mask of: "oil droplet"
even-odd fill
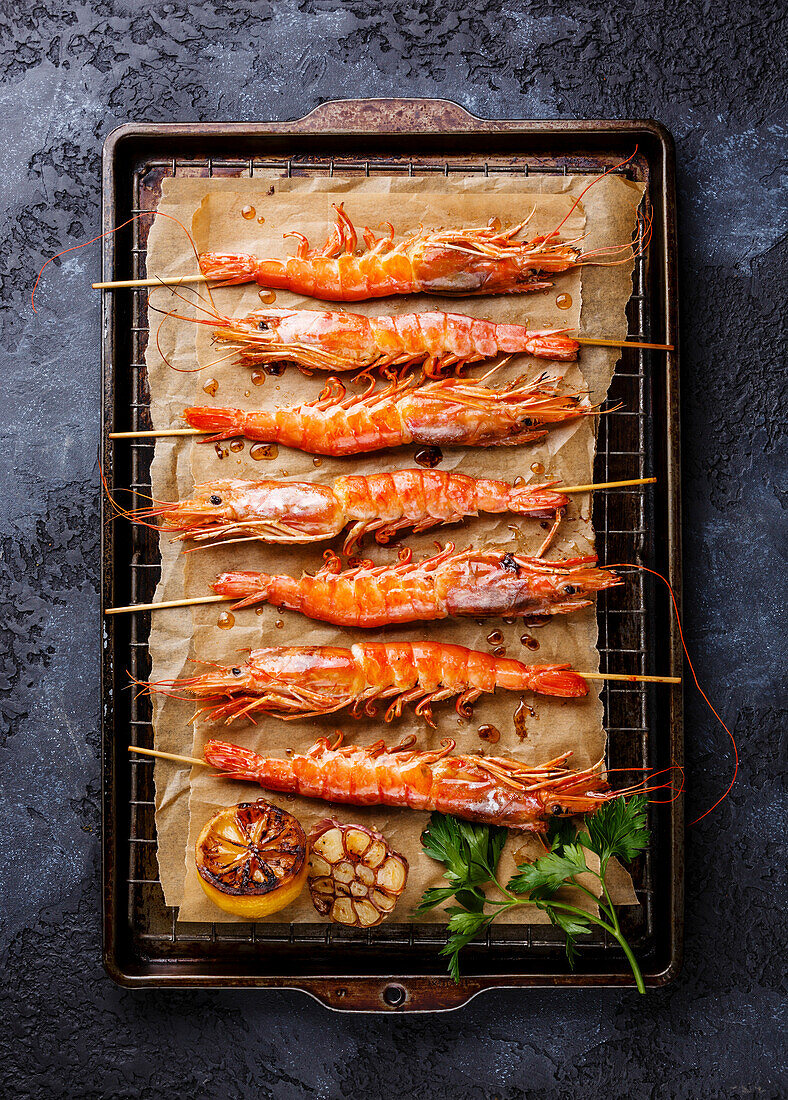
[[[244,395],[245,397],[249,397],[250,395],[250,391],[246,390],[248,391],[244,391]]]
[[[227,611],[225,612],[221,612],[218,617],[217,624],[220,629],[229,629],[233,627],[235,623],[235,617],[231,612]]]
[[[251,377],[252,383],[256,386],[262,385],[265,381],[265,372],[259,369],[254,369],[251,373]]]
[[[256,211],[254,207],[250,205],[247,205],[242,208],[241,213],[242,217],[247,220],[252,220],[256,215]]]
[[[545,471],[545,467],[542,463],[538,462],[533,462],[530,467],[531,471],[537,474],[543,474]]]
[[[523,616],[523,625],[532,628],[539,628],[544,626],[551,622],[552,616],[546,615],[535,614],[528,616]]]
[[[228,450],[222,447],[220,442],[215,443],[215,451],[219,459],[223,459],[229,454]]]
[[[513,483],[513,487],[517,488],[525,483],[525,479],[521,476],[517,476]]]
[[[434,468],[443,460],[443,452],[438,446],[428,446],[417,451],[414,456],[414,461],[419,465],[426,468]]]
[[[556,304],[559,309],[569,309],[572,305],[572,297],[567,293],[561,293],[556,298]]]
[[[273,304],[276,300],[276,295],[275,291],[262,289],[258,293],[259,300],[265,304]]]
[[[514,722],[515,730],[520,740],[524,740],[528,733],[526,725],[526,717],[536,718],[536,712],[532,707],[521,700],[514,714]]]
[[[540,526],[542,530],[549,531],[552,525],[549,522],[545,521],[541,521]]]
[[[322,465],[322,458],[318,457],[314,457],[312,461],[313,461],[313,466],[318,467]]]
[[[275,626],[278,630],[279,629],[283,628],[284,625],[283,620],[276,620],[275,622]]]
[[[478,733],[480,738],[490,743],[497,743],[500,739],[500,732],[497,727],[487,724],[478,727]]]
[[[276,458],[278,454],[278,446],[275,444],[256,443],[250,447],[250,457],[255,460],[268,460]]]
[[[255,609],[255,614],[259,616],[264,614],[265,612],[265,606],[260,606]]]
[[[523,634],[521,637],[521,643],[530,650],[534,651],[540,649],[540,644],[538,640],[529,634]]]
[[[503,617],[503,622],[508,625],[510,625],[516,622],[516,618],[507,617]]]
[[[506,647],[502,645],[496,647],[493,651],[493,656],[497,657],[501,657],[505,656],[506,652]]]
[[[487,642],[491,645],[496,646],[501,644],[503,640],[503,633],[499,630],[493,630],[487,637]]]
[[[230,444],[230,450],[237,453],[243,450],[245,445],[243,440],[239,439],[235,439]]]
[[[261,215],[257,219],[257,223],[262,226],[265,222],[265,217]]]
[[[265,373],[274,376],[280,376],[286,371],[286,363],[278,362],[267,364],[264,368]]]
[[[217,380],[211,377],[202,387],[204,392],[210,396],[214,396],[219,388],[219,384]]]

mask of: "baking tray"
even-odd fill
[[[632,977],[622,952],[601,934],[583,938],[575,971],[568,969],[561,934],[551,927],[493,925],[486,936],[464,950],[461,983],[449,980],[437,950],[445,940],[443,927],[385,923],[376,929],[349,933],[329,925],[180,924],[163,900],[157,872],[152,760],[128,757],[127,744],[152,745],[150,702],[128,691],[128,673],[147,679],[148,614],[104,617],[102,641],[103,873],[104,966],[115,981],[129,987],[264,987],[300,989],[334,1009],[362,1011],[428,1011],[458,1007],[483,990],[529,986],[632,986]],[[447,100],[330,101],[296,122],[125,125],[110,133],[103,150],[103,230],[110,230],[142,210],[155,209],[164,175],[249,176],[258,168],[277,168],[285,175],[586,173],[591,177],[638,151],[623,172],[645,184],[654,219],[649,254],[636,265],[628,312],[630,337],[677,344],[674,158],[672,138],[660,124],[647,121],[543,121],[478,119]],[[595,493],[594,516],[600,561],[638,560],[668,576],[681,599],[678,355],[627,349],[617,367],[607,404],[623,408],[600,418],[595,481],[657,475],[657,486]],[[148,489],[152,442],[108,440],[108,432],[149,428],[144,352],[147,339],[145,291],[105,293],[102,318],[102,466],[112,490],[130,489],[134,508]],[[652,842],[632,870],[641,907],[622,909],[623,922],[649,987],[665,984],[680,966],[683,914],[683,823],[681,802],[650,809]],[[678,674],[681,668],[680,644],[664,587],[639,575],[598,601],[602,670]],[[605,684],[603,692],[610,767],[660,767],[683,761],[681,692],[642,684]],[[102,607],[151,600],[159,572],[157,536],[145,528],[110,522],[102,510]],[[148,217],[107,237],[103,246],[103,279],[144,276]]]

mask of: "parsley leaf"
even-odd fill
[[[427,854],[446,865],[445,875],[448,881],[458,889],[478,887],[494,879],[500,854],[508,834],[506,828],[481,825],[434,813],[422,835],[422,844]]]
[[[455,982],[459,982],[459,952],[464,947],[485,927],[493,920],[495,914],[487,915],[480,913],[470,913],[462,909],[454,907],[448,910],[450,914],[448,925],[450,935],[446,945],[440,951],[441,955],[449,958],[449,973]]]
[[[563,931],[566,937],[566,952],[569,963],[573,970],[576,957],[576,936],[591,931],[591,920],[582,917],[577,914],[569,913],[550,906],[539,906],[546,911],[552,923]]]
[[[507,885],[507,890],[516,894],[531,894],[535,891],[544,891],[546,895],[553,893],[575,875],[588,871],[583,851],[579,844],[573,842],[564,846],[562,851],[553,851],[540,858],[533,863],[518,865],[519,874],[515,875]]]
[[[587,817],[585,823],[587,831],[578,837],[579,842],[599,856],[603,874],[608,860],[613,857],[629,862],[645,849],[648,843],[649,833],[647,825],[645,795],[636,795],[627,800],[618,798],[602,805],[596,813]]]
[[[426,912],[442,902],[454,897],[456,892],[454,887],[451,886],[447,887],[433,887],[426,889],[417,908],[417,913]]]
[[[459,904],[446,908],[449,915],[447,944],[440,951],[448,960],[449,974],[459,982],[459,952],[502,912],[517,906],[533,904],[546,913],[553,925],[564,931],[568,961],[574,967],[578,936],[589,932],[595,924],[619,941],[633,970],[639,992],[646,989],[636,960],[622,933],[615,910],[604,887],[605,870],[610,857],[629,861],[642,851],[648,843],[645,797],[637,796],[629,799],[617,798],[599,807],[595,814],[585,817],[585,831],[577,833],[574,824],[566,819],[553,819],[548,834],[552,849],[534,862],[519,864],[516,873],[504,888],[497,879],[497,867],[508,832],[505,828],[475,824],[434,812],[421,838],[425,852],[443,865],[448,886],[427,888],[416,912],[424,912],[452,898]],[[575,878],[581,874],[593,875],[601,882],[603,896],[598,899],[599,915],[584,912],[557,891],[564,885],[579,886]],[[586,863],[585,849],[599,856],[600,871],[592,871]],[[505,897],[501,902],[486,892],[494,887]]]
[[[547,840],[550,844],[552,850],[559,849],[564,845],[572,842],[576,839],[577,831],[576,823],[571,817],[565,816],[556,816],[551,818],[548,828],[547,835]]]

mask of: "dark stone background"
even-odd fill
[[[785,88],[779,0],[710,3],[481,1],[475,5],[324,0],[66,3],[0,0],[0,210],[2,515],[0,654],[0,871],[3,1026],[0,1030],[2,1093],[19,1097],[375,1097],[387,1095],[449,1097],[776,1097],[788,1094],[779,1042],[782,994],[780,891],[785,857],[778,776],[785,705],[778,678],[785,629],[780,527],[786,502],[777,467],[786,406],[780,270],[784,265]],[[47,273],[37,317],[30,310],[30,285],[46,257],[99,231],[101,141],[121,121],[295,118],[326,98],[366,95],[448,97],[483,116],[656,118],[677,138],[680,211],[686,632],[701,678],[737,735],[743,758],[738,787],[717,813],[689,832],[686,964],[677,983],[642,1000],[630,992],[570,991],[487,994],[456,1014],[392,1019],[333,1015],[299,994],[130,994],[108,981],[100,965],[99,816],[97,633],[99,302],[89,283],[98,273],[98,248],[83,249]],[[688,817],[709,805],[727,782],[733,764],[726,737],[694,693],[687,691]]]

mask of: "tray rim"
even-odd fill
[[[665,293],[665,340],[678,346],[678,312],[675,170],[675,142],[665,126],[654,120],[489,119],[476,116],[451,100],[377,98],[326,101],[298,119],[251,122],[124,123],[107,134],[102,153],[102,231],[113,228],[116,159],[125,144],[147,139],[182,138],[187,140],[236,139],[356,135],[397,135],[418,140],[432,136],[519,135],[531,138],[649,136],[660,149]],[[458,1008],[488,989],[592,987],[633,988],[632,976],[611,971],[503,973],[464,977],[458,986],[449,978],[405,973],[397,977],[306,975],[287,977],[238,973],[226,965],[220,976],[194,972],[201,964],[170,961],[174,974],[147,974],[122,960],[117,937],[114,843],[111,833],[115,789],[115,744],[106,720],[109,685],[104,671],[110,647],[102,632],[101,658],[102,748],[102,955],[105,971],[118,985],[128,988],[269,988],[301,990],[326,1007],[345,1012],[403,1011],[408,1012],[446,1011]],[[681,608],[682,573],[681,564],[680,436],[678,351],[666,354],[665,378],[666,416],[667,529],[669,574]],[[681,967],[683,923],[683,807],[681,799],[669,808],[672,869],[667,963],[660,969],[643,974],[648,988],[661,987],[675,979]],[[101,464],[106,469],[107,380],[112,371],[111,334],[114,313],[111,294],[102,296]],[[683,763],[683,691],[677,691],[670,707],[669,733],[672,759]],[[101,504],[101,604],[102,620],[111,573],[105,551],[104,500]],[[114,237],[105,237],[102,253],[102,278],[108,278],[115,260]],[[670,624],[670,670],[680,669],[682,654],[674,622]],[[342,985],[344,1003],[339,1003],[328,986]]]

